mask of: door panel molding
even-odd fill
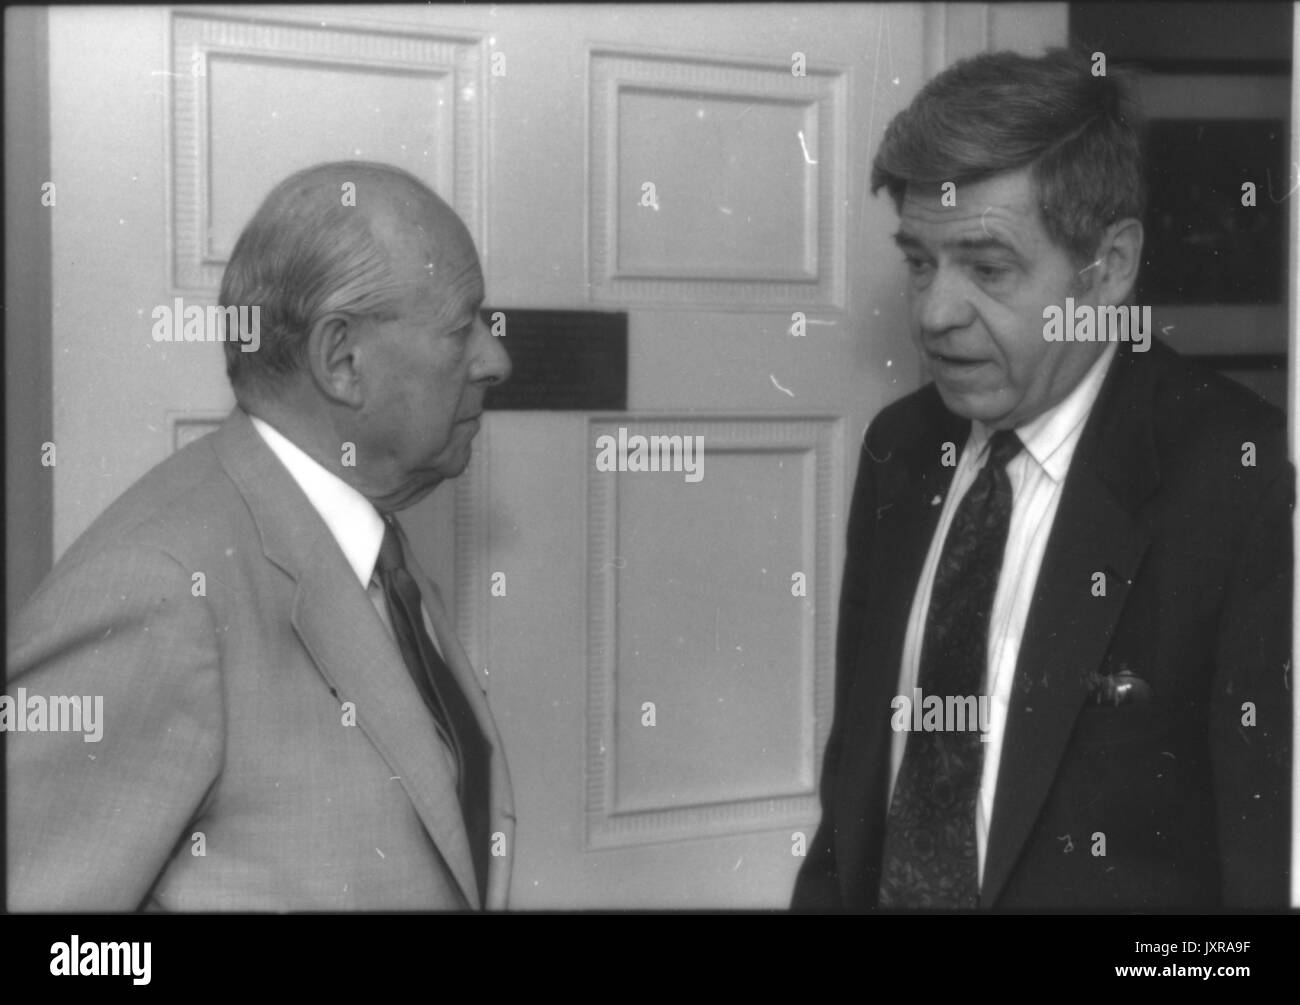
[[[171,182],[170,243],[173,291],[216,293],[230,251],[222,237],[237,234],[256,206],[228,204],[264,193],[293,170],[324,160],[351,157],[392,162],[422,177],[458,211],[484,255],[485,218],[484,151],[484,40],[474,35],[413,30],[400,31],[290,18],[252,21],[241,17],[173,10],[170,17],[170,112],[167,132]],[[276,87],[298,92],[309,83],[310,74],[315,120],[287,122],[261,136],[250,124],[218,136],[221,122],[240,122],[263,113],[249,101],[249,92],[264,93],[272,114]],[[424,116],[403,116],[423,148],[418,151],[398,143],[382,123],[407,105]],[[357,135],[355,113],[368,105],[375,110],[370,134]],[[249,159],[265,162],[263,186],[249,185]],[[413,124],[428,118],[423,134]],[[236,141],[250,145],[246,152],[234,148]]]
[[[638,415],[590,417],[587,440],[587,650],[586,837],[588,849],[636,845],[803,825],[817,816],[817,774],[832,715],[834,663],[834,570],[839,565],[842,421],[839,417]],[[690,485],[679,472],[599,472],[594,468],[599,436],[618,436],[622,427],[628,435],[704,436],[702,480]],[[717,498],[734,499],[733,518],[724,524],[695,518],[718,507]],[[807,597],[796,597],[793,575],[805,574]],[[763,535],[768,538],[760,555],[742,545]],[[684,640],[711,636],[715,645],[693,648]],[[649,701],[655,702],[653,726],[645,724]]]
[[[773,309],[787,305],[839,310],[845,306],[847,161],[847,70],[810,59],[804,75],[793,75],[792,64],[703,57],[694,54],[596,48],[590,51],[588,262],[591,300],[668,309]],[[644,205],[645,184],[655,184],[655,205]],[[764,164],[771,175],[756,179],[750,175]],[[772,153],[785,149],[778,171]],[[751,143],[751,155],[734,153]]]

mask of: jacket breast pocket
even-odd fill
[[[1091,696],[1078,714],[1071,740],[1071,744],[1090,749],[1112,748],[1142,743],[1157,743],[1175,731],[1176,724],[1162,703],[1155,699],[1141,704],[1127,704],[1099,703]]]

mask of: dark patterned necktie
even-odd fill
[[[911,731],[908,736],[887,819],[880,890],[880,906],[899,908],[976,908],[980,902],[975,817],[983,763],[983,746],[976,722],[959,732],[947,721],[945,731]],[[1010,524],[1012,490],[1005,466],[1023,446],[1013,431],[1002,430],[990,437],[987,461],[962,498],[945,541],[936,572],[923,638],[918,685],[923,697],[979,696],[986,675],[989,622]]]
[[[395,636],[406,666],[429,709],[442,739],[453,753],[457,767],[458,795],[476,875],[481,904],[486,898],[489,814],[489,746],[463,692],[424,628],[419,587],[405,567],[401,543],[391,522],[386,519],[384,536],[375,571],[385,596]]]

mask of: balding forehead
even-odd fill
[[[443,304],[449,300],[455,301],[454,310],[463,301],[476,305],[483,297],[483,278],[477,252],[467,232],[458,219],[452,216],[450,222],[445,219],[418,221],[412,219],[390,224],[396,230],[388,230],[383,239],[395,277],[420,299],[432,303]]]
[[[398,168],[378,163],[358,161],[322,164],[306,170],[291,178],[282,194],[299,203],[298,211],[312,216],[318,211],[343,209],[364,221],[372,237],[384,250],[399,282],[407,284],[450,283],[456,275],[478,267],[476,248],[467,229],[453,209],[418,178]]]
[[[439,200],[438,204],[426,203],[406,209],[399,205],[391,205],[376,209],[371,217],[372,230],[394,255],[416,260],[416,266],[423,270],[458,270],[467,263],[477,263],[477,254],[473,241],[463,223],[453,211]]]
[[[431,231],[456,231],[461,223],[452,208],[421,180],[407,173],[385,165],[362,162],[324,164],[308,169],[291,179],[288,198],[322,206],[343,206],[374,222],[385,220],[393,224],[415,224],[419,228]]]

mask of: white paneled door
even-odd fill
[[[845,517],[862,432],[871,415],[919,382],[909,343],[892,205],[868,193],[869,162],[886,122],[920,88],[925,42],[920,5],[261,8],[253,21],[241,9],[51,9],[52,154],[60,190],[54,225],[55,428],[61,462],[54,477],[58,551],[141,472],[230,407],[218,345],[153,343],[150,310],[179,296],[210,304],[232,242],[264,193],[285,174],[316,161],[357,157],[394,162],[422,176],[463,214],[482,252],[491,307],[623,310],[629,314],[627,412],[497,412],[483,424],[470,470],[403,518],[424,560],[455,602],[459,631],[472,658],[485,669],[514,778],[518,815],[512,904],[518,908],[784,906],[819,814],[815,788],[832,705],[834,635]],[[663,450],[661,470],[640,470],[639,438]],[[603,445],[613,444],[617,471],[599,470]]]

